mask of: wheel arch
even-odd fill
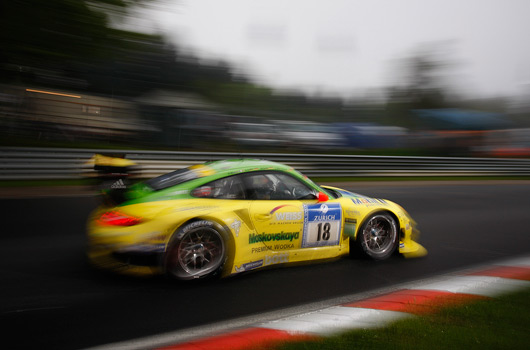
[[[231,230],[225,222],[215,217],[204,215],[206,216],[199,216],[191,217],[186,220],[181,222],[177,225],[173,225],[172,232],[168,237],[163,256],[161,260],[161,267],[164,272],[165,270],[165,262],[167,250],[175,236],[178,235],[180,228],[184,227],[194,222],[207,221],[212,222],[223,238],[224,239],[226,256],[222,271],[221,276],[226,276],[226,270],[231,271],[235,256],[235,239]]]
[[[396,214],[392,211],[388,209],[384,208],[379,208],[373,210],[364,216],[363,220],[358,224],[356,230],[354,238],[354,241],[356,241],[358,237],[358,234],[360,230],[369,218],[378,213],[385,213],[389,214],[393,217],[395,221],[397,226],[397,230],[399,234],[399,238],[401,238],[402,233],[400,220]]]
[[[378,208],[371,211],[364,216],[363,220],[356,229],[354,240],[350,240],[350,256],[360,256],[364,258],[370,258],[376,260],[384,260],[397,252],[402,233],[401,226],[399,218],[395,213],[390,210],[386,208]],[[364,227],[367,222],[376,215],[386,215],[390,216],[393,220],[395,225],[396,233],[396,241],[391,253],[385,257],[376,257],[378,256],[367,252],[366,248],[360,246],[363,246],[363,242],[359,241],[359,234]]]

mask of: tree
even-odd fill
[[[38,81],[50,84],[54,82],[72,87],[79,87],[79,81],[72,79],[79,75],[79,67],[88,67],[95,62],[103,61],[109,57],[109,52],[121,43],[122,39],[109,24],[109,12],[124,15],[127,7],[140,2],[132,0],[97,0],[93,1],[73,0],[10,0],[1,2],[0,13],[0,61],[1,79],[5,82],[16,82],[29,83]]]
[[[392,124],[412,128],[416,127],[416,122],[414,117],[409,111],[415,109],[448,108],[447,93],[444,84],[445,68],[452,65],[444,56],[447,51],[447,46],[439,43],[435,43],[421,48],[411,56],[397,62],[397,78],[396,83],[387,89],[387,103],[385,121],[386,124]]]

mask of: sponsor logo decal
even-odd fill
[[[111,185],[111,189],[126,189],[126,185],[124,183],[122,179],[119,179]]]
[[[271,214],[273,214],[278,210],[284,207],[291,206],[293,205],[281,205],[279,206],[278,206],[272,209],[270,213]]]
[[[314,216],[312,221],[334,221],[336,220],[336,216],[334,215],[316,215],[318,216]]]
[[[279,213],[276,213],[275,215],[275,219],[278,221],[295,221],[302,220],[302,212],[283,212]]]
[[[240,266],[242,267],[235,266],[236,272],[242,272],[247,271],[258,268],[262,266],[263,266],[263,260],[258,260],[258,261],[247,263]]]
[[[333,214],[327,215],[326,215],[330,209],[329,208],[326,204],[322,204],[319,209],[321,213],[321,215],[315,215],[313,216],[311,221],[336,221],[336,215],[331,215]]]
[[[322,246],[329,246],[338,245],[340,241],[342,216],[342,209],[339,203],[332,203],[326,204],[322,204],[304,205],[304,227],[302,243],[302,248]]]
[[[351,198],[352,202],[355,204],[364,204],[368,205],[373,204],[387,204],[387,202],[385,200],[381,199],[377,199],[366,197],[358,197],[356,198]]]
[[[294,244],[290,243],[286,243],[288,244],[280,244],[274,245],[274,250],[279,250],[292,249],[294,248]]]
[[[241,221],[235,219],[233,223],[229,226],[234,230],[237,238],[239,235],[239,233],[241,225]]]
[[[280,253],[282,254],[269,255],[265,257],[264,262],[264,266],[285,263],[289,262],[289,253]]]
[[[270,248],[267,246],[258,246],[260,247],[255,247],[251,249],[251,253],[253,254],[255,253],[259,253],[263,251],[268,251]]]
[[[283,241],[288,241],[292,242],[293,240],[297,240],[299,237],[299,232],[285,232],[281,231],[280,233],[273,233],[269,234],[265,233],[259,234],[251,233],[249,236],[249,244],[252,244],[260,242]]]
[[[296,206],[290,205],[283,205],[276,207],[270,211],[271,215],[275,214],[273,218],[277,221],[296,221],[301,220],[303,219],[302,212],[297,211],[295,212],[276,212],[280,209],[286,207],[292,207],[296,208]]]
[[[268,246],[266,245],[254,247],[251,249],[251,253],[253,254],[271,250],[275,250],[275,251],[279,250],[294,249],[294,247],[295,247],[293,243],[286,243],[284,244],[276,244],[273,246]]]

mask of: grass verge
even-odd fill
[[[416,350],[451,349],[528,349],[530,344],[530,289],[524,291],[489,300],[479,301],[463,306],[443,309],[436,314],[421,316],[397,322],[385,328],[374,330],[358,330],[312,342],[286,343],[275,348],[279,350],[356,349],[412,349]]]

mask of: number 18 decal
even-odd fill
[[[338,245],[340,240],[342,211],[339,203],[321,203],[323,204],[304,205],[304,225],[302,247],[304,248],[308,247],[329,246]]]

